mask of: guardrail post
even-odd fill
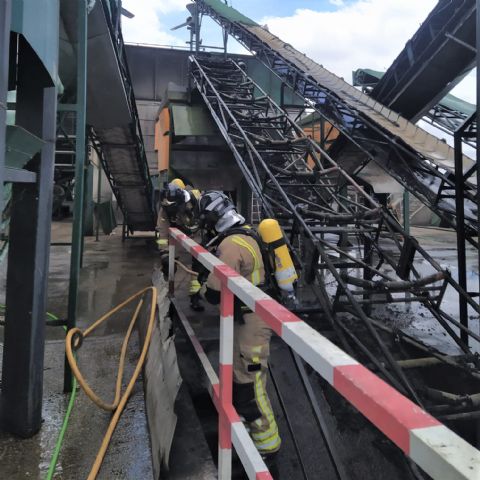
[[[222,285],[221,292],[220,317],[220,341],[219,376],[220,380],[219,397],[219,429],[218,471],[220,480],[231,480],[231,475],[232,448],[231,431],[231,425],[226,413],[228,409],[232,408],[233,359],[233,321],[234,299],[233,293],[229,290],[226,285]]]
[[[168,272],[169,292],[170,296],[174,296],[175,284],[175,242],[171,235],[169,238],[169,245],[168,249],[169,253]]]

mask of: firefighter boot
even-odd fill
[[[198,292],[191,295],[190,296],[190,308],[195,311],[198,312],[203,312],[205,309],[203,305],[201,303],[201,297],[199,292]]]

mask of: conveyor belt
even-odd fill
[[[476,106],[457,97],[451,94],[448,94],[431,107],[424,113],[423,120],[435,126],[441,130],[451,135],[465,123],[476,110]],[[353,85],[362,87],[366,93],[370,94],[372,90],[379,82],[386,73],[368,69],[357,69],[353,74]],[[465,139],[465,142],[474,148],[476,144],[476,138]],[[472,125],[472,132],[475,127]]]
[[[208,57],[191,58],[193,84],[199,91],[253,193],[261,200],[262,216],[277,218],[288,235],[288,242],[296,257],[303,281],[310,286],[315,298],[314,303],[307,304],[302,297],[300,305],[289,305],[292,309],[308,310],[311,306],[322,313],[349,350],[353,343],[396,388],[421,403],[420,397],[379,336],[367,315],[373,305],[418,302],[425,306],[464,352],[468,353],[469,349],[449,325],[459,325],[441,306],[446,287],[453,288],[475,311],[480,312],[479,306],[415,240],[404,232],[396,221],[356,184],[348,174],[320,147],[305,135],[302,129],[232,60],[215,61]],[[338,314],[343,312],[357,318],[367,331],[389,367],[385,368],[371,348],[363,343]],[[423,265],[421,274],[412,263],[415,256]],[[312,161],[313,169],[306,164]]]
[[[476,59],[475,49],[476,45],[475,27],[476,21],[476,0],[440,0],[412,38],[406,43],[405,47],[373,89],[371,97],[413,122],[417,121],[445,96],[465,75],[475,67]]]
[[[314,108],[327,121],[341,131],[349,148],[338,148],[334,155],[345,155],[347,162],[341,164],[351,173],[358,173],[368,162],[373,160],[388,173],[448,223],[455,227],[454,183],[452,175],[454,168],[454,149],[355,88],[248,18],[217,0],[196,0],[201,12],[213,18],[269,68],[276,73]],[[476,189],[470,176],[474,162],[468,156],[463,156],[465,212],[466,224],[471,227],[471,232],[476,231],[477,221]],[[469,240],[476,243],[470,235]]]
[[[91,137],[115,196],[125,218],[126,223],[131,231],[147,231],[154,230],[156,216],[153,201],[153,188],[144,147],[141,129],[120,27],[118,4],[109,0],[103,0],[96,4],[89,16],[89,35],[88,52],[89,62],[88,85],[89,91],[88,114],[88,123],[92,126]]]

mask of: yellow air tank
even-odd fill
[[[200,200],[201,196],[201,194],[200,190],[196,189],[192,189],[188,191],[198,200]]]
[[[174,178],[170,183],[177,186],[178,187],[182,189],[185,189],[185,183],[179,178]]]
[[[271,219],[265,219],[258,225],[258,232],[265,243],[273,250],[275,259],[275,279],[280,289],[289,294],[294,293],[294,283],[298,277],[291,257],[280,227],[278,221]]]

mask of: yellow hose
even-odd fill
[[[200,274],[190,269],[184,264],[178,260],[176,259],[175,258],[175,263],[186,272],[192,275],[193,276],[197,276]],[[165,257],[166,259],[169,255],[167,251],[160,256],[161,259]]]
[[[187,273],[191,274],[193,276],[197,276],[199,275],[198,272],[196,272],[190,269],[181,262],[179,260],[175,260],[175,263]]]
[[[66,354],[73,373],[79,384],[86,394],[96,405],[105,410],[114,412],[92,468],[88,476],[88,480],[94,480],[99,471],[112,436],[120,417],[143,366],[148,350],[152,335],[154,325],[156,306],[157,291],[155,287],[148,287],[136,293],[101,317],[83,332],[79,328],[74,328],[68,331],[66,339]],[[103,400],[93,391],[84,378],[77,365],[73,350],[80,348],[82,340],[113,315],[138,297],[141,297],[134,312],[122,344],[116,382],[114,403],[108,403]],[[129,340],[143,303],[143,295],[150,290],[152,295],[150,313],[146,335],[142,350],[133,374],[123,394],[121,395],[122,378],[127,350]]]

